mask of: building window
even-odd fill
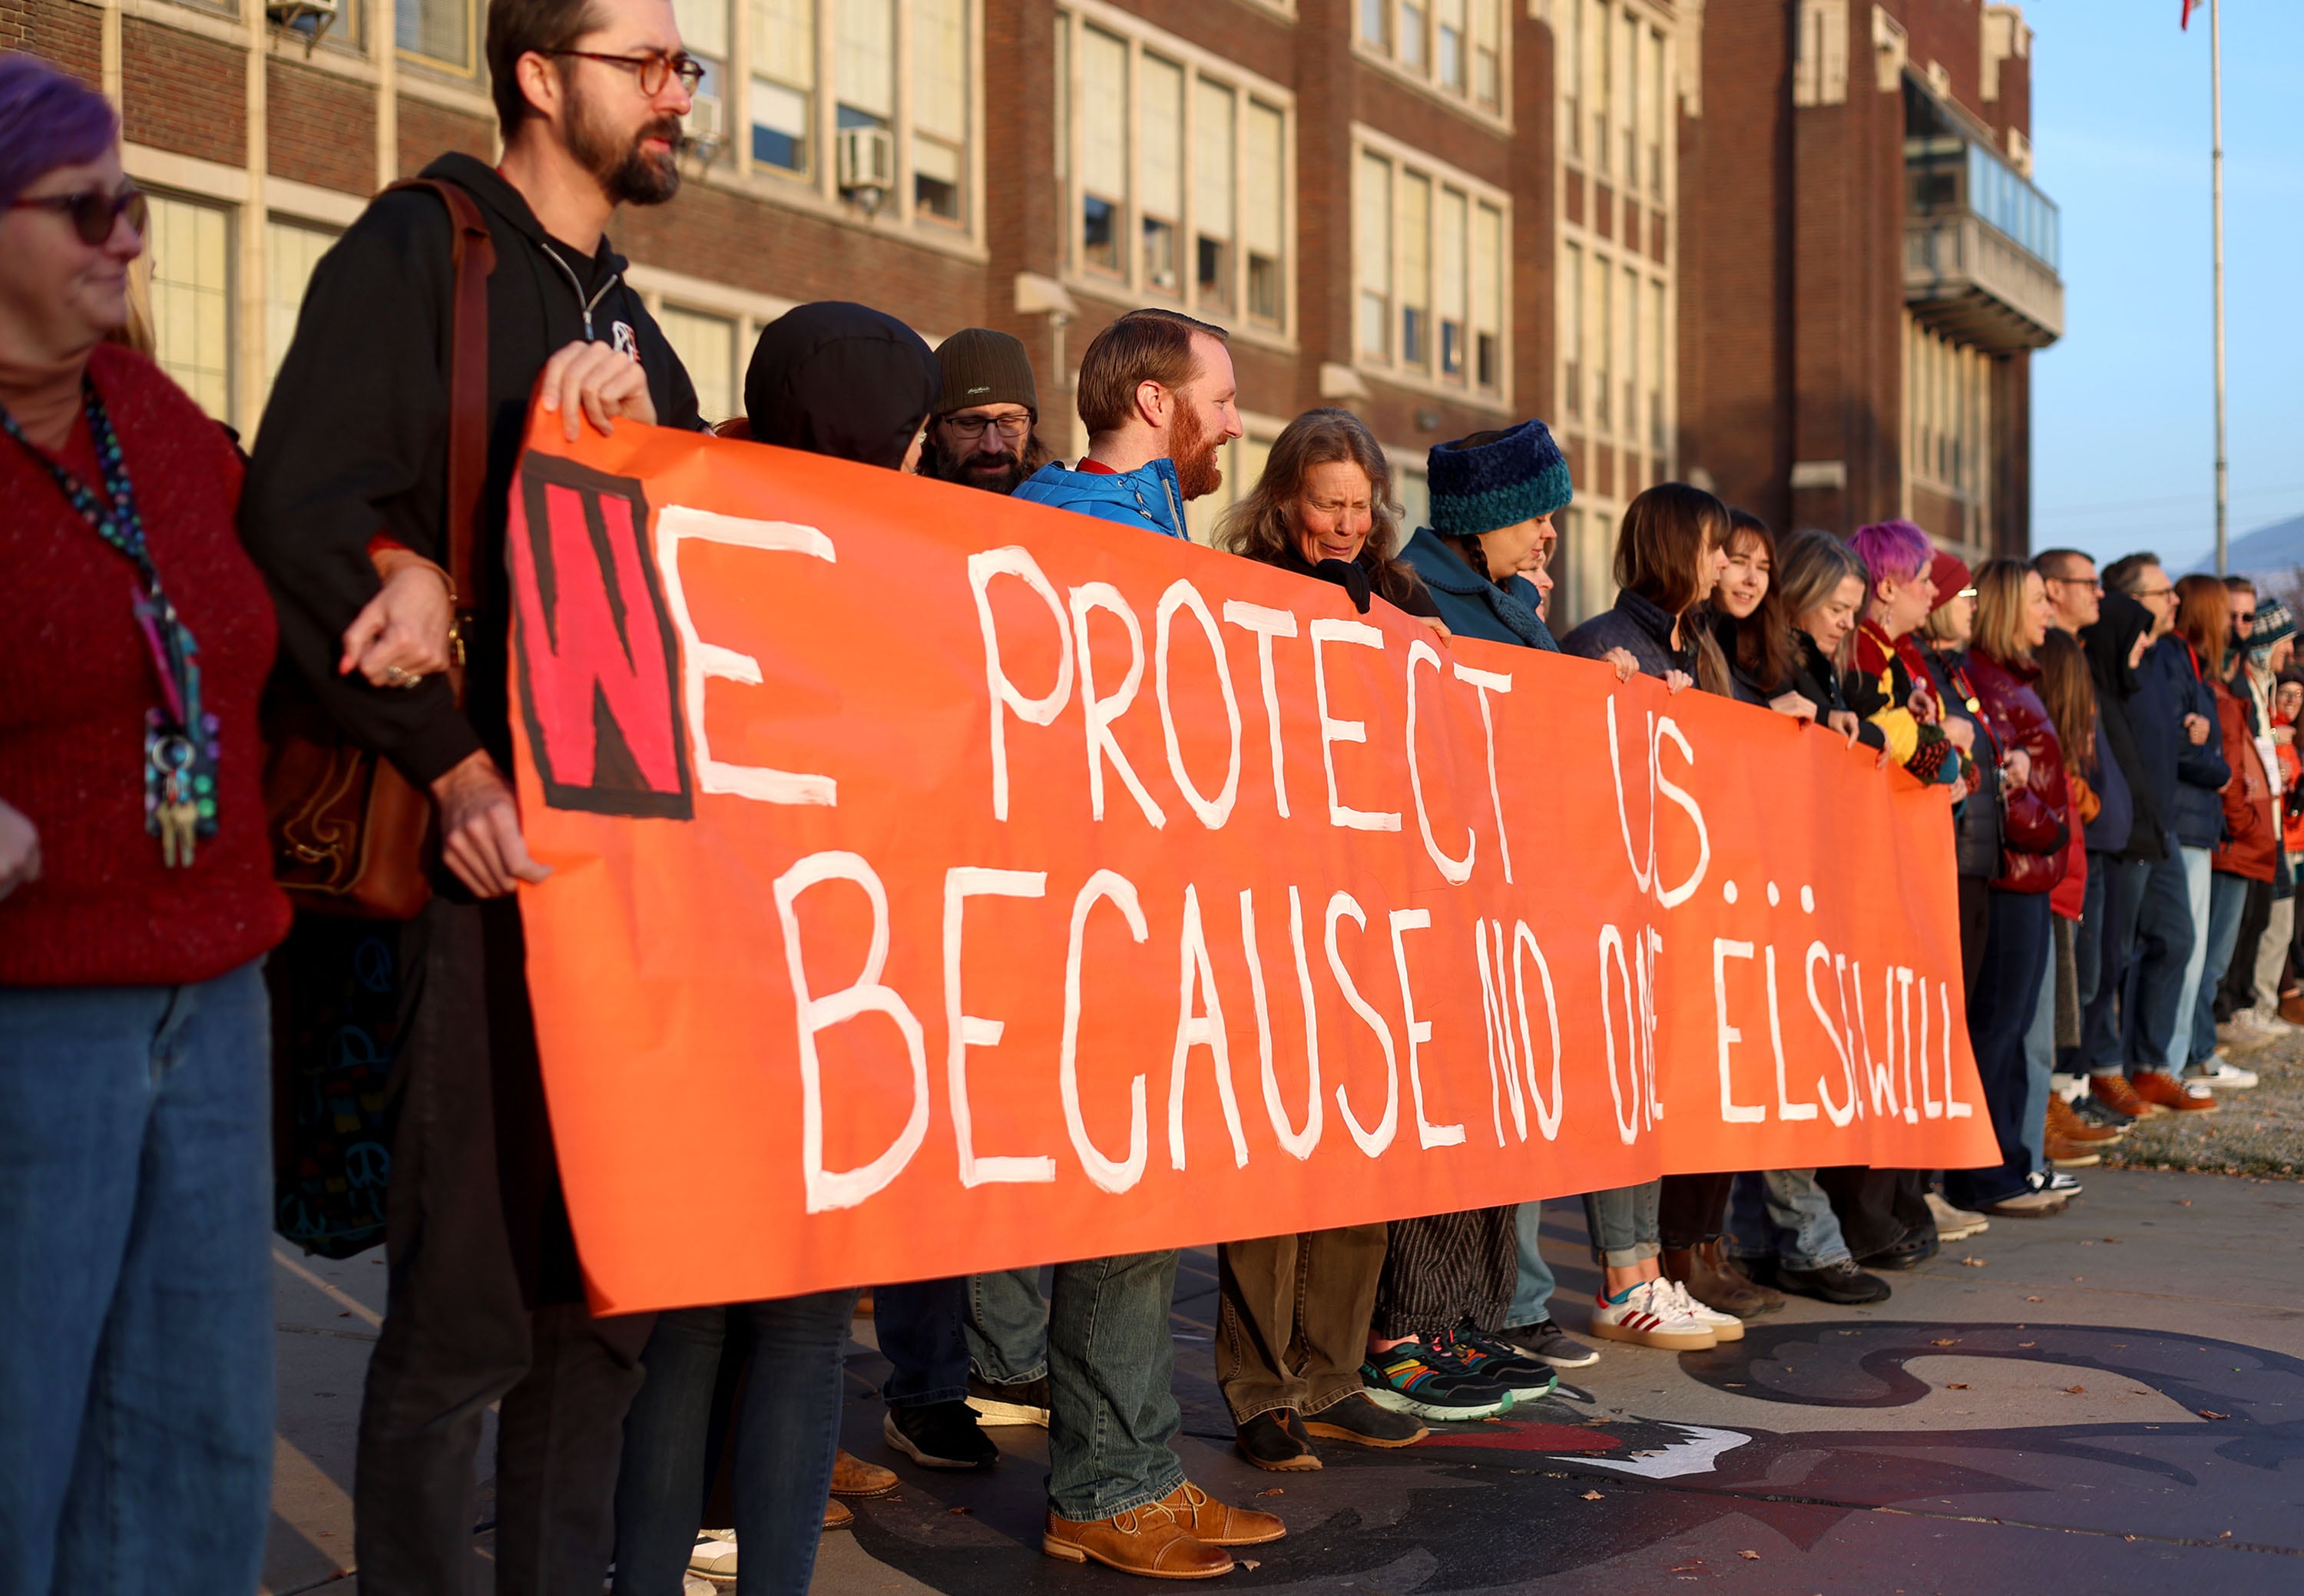
[[[1404,456],[1419,460],[1424,458],[1423,452],[1387,448],[1386,453],[1394,460],[1394,488],[1401,512],[1401,538],[1403,544],[1416,531],[1429,525],[1430,505],[1427,471],[1422,465],[1399,463]]]
[[[1648,298],[1650,315],[1648,344],[1652,366],[1649,396],[1650,425],[1650,446],[1659,456],[1668,453],[1670,446],[1665,420],[1665,395],[1667,385],[1667,352],[1670,346],[1666,333],[1666,285],[1662,279],[1651,281]]]
[[[674,0],[675,17],[684,49],[705,67],[704,75],[698,87],[688,122],[690,135],[717,137],[725,135],[726,67],[729,57],[730,0]]]
[[[911,80],[913,200],[916,214],[957,224],[964,219],[962,177],[968,121],[967,65],[968,40],[966,0],[912,0]]]
[[[1660,203],[1664,193],[1664,147],[1673,137],[1668,84],[1669,59],[1664,37],[1659,32],[1650,32],[1653,74],[1651,136],[1648,149],[1651,191]]]
[[[1564,142],[1569,158],[1580,160],[1583,154],[1582,123],[1585,18],[1584,0],[1572,0],[1567,8],[1564,57],[1557,75],[1565,133]]]
[[[1216,491],[1190,501],[1185,506],[1187,531],[1192,539],[1204,545],[1212,544],[1219,522],[1225,512],[1249,496],[1261,480],[1276,431],[1270,422],[1246,422],[1244,435],[1222,446],[1216,456],[1223,480]]]
[[[1067,253],[1076,270],[1139,293],[1169,298],[1213,320],[1284,328],[1287,321],[1288,114],[1283,103],[1219,60],[1148,30],[1142,38],[1063,14],[1058,17],[1059,141],[1056,166],[1074,222]]]
[[[1466,100],[1491,112],[1501,112],[1504,0],[1360,0],[1357,35],[1361,47],[1451,98]]]
[[[1614,272],[1605,259],[1596,255],[1594,262],[1597,298],[1593,325],[1597,335],[1594,344],[1593,407],[1595,424],[1605,432],[1612,428],[1613,348],[1615,327],[1614,314]]]
[[[471,0],[401,0],[394,13],[395,44],[402,54],[470,73],[474,68],[474,8]]]
[[[1637,395],[1640,365],[1639,352],[1640,279],[1637,270],[1628,266],[1624,272],[1624,296],[1623,311],[1625,359],[1622,366],[1624,406],[1622,418],[1624,435],[1629,438],[1637,436],[1639,416]]]
[[[752,76],[750,93],[752,162],[799,174],[808,174],[813,167],[813,111],[816,72],[815,0],[752,0]]]
[[[1614,95],[1614,33],[1612,13],[1606,0],[1593,0],[1591,14],[1594,69],[1597,90],[1593,115],[1593,157],[1599,174],[1606,176],[1612,170],[1613,124]]]
[[[727,420],[738,412],[736,368],[739,329],[732,319],[665,304],[656,316],[667,341],[687,371],[696,393],[700,414],[708,423]]]
[[[894,119],[895,72],[894,13],[891,0],[838,0],[834,52],[834,128],[860,127],[888,130]]]
[[[1563,358],[1563,403],[1566,414],[1574,418],[1582,415],[1582,376],[1585,360],[1585,291],[1584,253],[1580,246],[1570,242],[1563,244],[1563,261],[1561,275],[1561,344]]]
[[[265,243],[266,300],[265,386],[267,395],[292,342],[301,309],[315,267],[339,236],[335,232],[275,219],[267,223]]]
[[[1501,203],[1455,174],[1374,149],[1363,149],[1358,163],[1354,200],[1360,358],[1449,385],[1500,393],[1503,361],[1504,213]]]
[[[157,193],[151,197],[148,239],[151,309],[159,364],[212,418],[230,418],[233,400],[232,219],[223,209]]]

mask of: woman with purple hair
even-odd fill
[[[268,1517],[273,1405],[266,954],[285,932],[289,911],[272,881],[258,778],[257,703],[274,651],[272,608],[234,531],[241,467],[224,434],[151,361],[106,340],[129,321],[128,268],[142,250],[147,201],[122,170],[116,115],[103,97],[44,63],[0,55],[0,560],[16,599],[0,611],[0,1591],[248,1592],[258,1583]]]
[[[1849,697],[1858,714],[1885,733],[1890,757],[1923,780],[1957,785],[1957,796],[1972,785],[1972,767],[1967,763],[1974,727],[1963,719],[1945,717],[1930,671],[1911,636],[1935,608],[1936,592],[1931,574],[1936,553],[1927,534],[1912,522],[1901,519],[1861,527],[1849,540],[1869,571],[1871,581],[1853,644],[1855,690]]]

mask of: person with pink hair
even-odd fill
[[[1890,757],[1923,780],[1954,785],[1956,799],[1973,787],[1972,725],[1958,717],[1946,718],[1930,674],[1910,635],[1931,614],[1936,596],[1931,573],[1936,552],[1927,532],[1908,520],[1899,519],[1861,527],[1849,541],[1864,561],[1871,578],[1852,649],[1857,691],[1850,696],[1857,714],[1883,730]]]

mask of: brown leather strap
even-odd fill
[[[434,193],[446,205],[452,220],[452,294],[450,398],[446,505],[446,565],[457,593],[459,609],[467,620],[483,606],[473,553],[487,465],[489,342],[487,284],[496,264],[492,235],[476,203],[462,187],[445,180],[417,178],[392,185],[390,190],[424,190]]]

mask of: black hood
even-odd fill
[[[2139,683],[2129,660],[2138,637],[2149,633],[2155,618],[2140,602],[2124,593],[2107,591],[2103,597],[2098,621],[2082,629],[2079,634],[2088,661],[2091,675],[2100,695],[2109,693],[2124,701],[2135,693]]]
[[[904,324],[882,311],[851,302],[827,301],[798,306],[763,329],[748,368],[743,394],[752,440],[900,470],[911,440],[936,399],[942,377],[928,344]]]

